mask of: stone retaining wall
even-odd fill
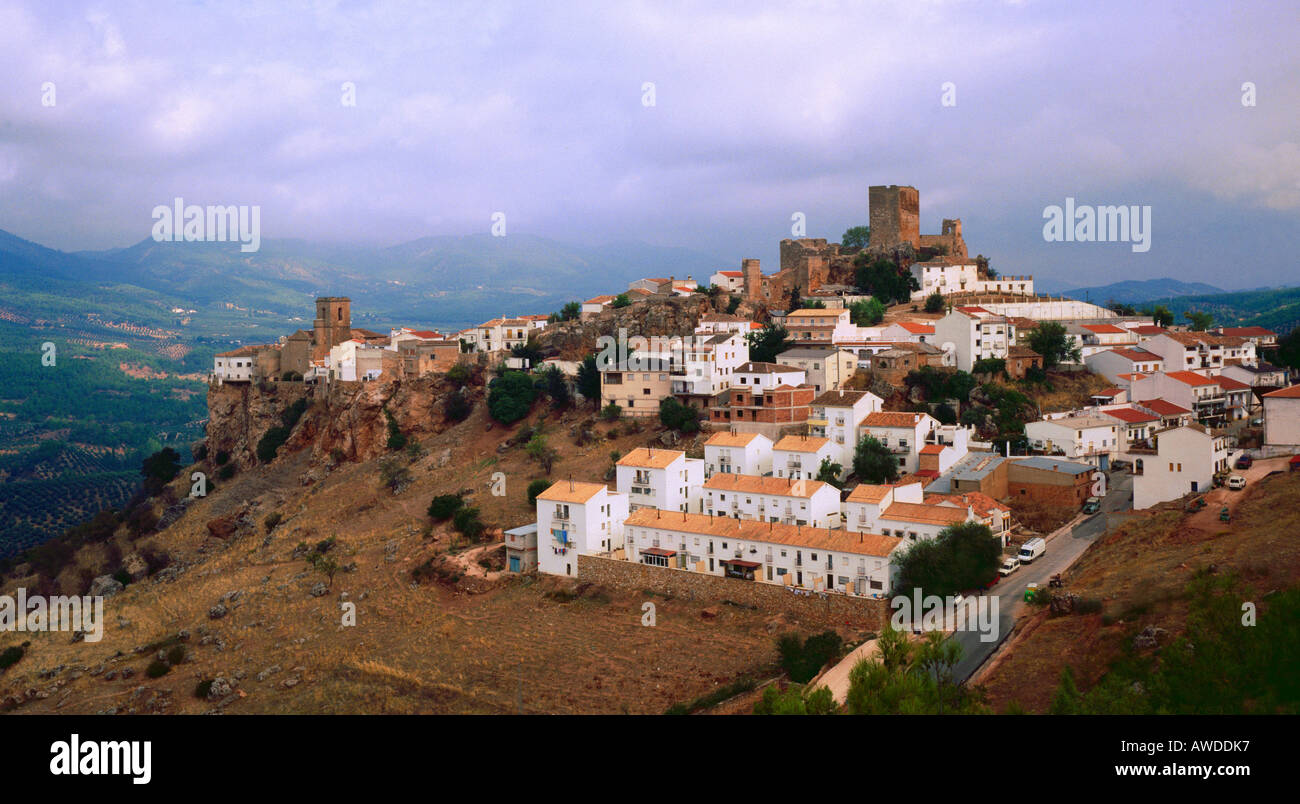
[[[797,594],[785,586],[727,578],[684,570],[657,567],[591,555],[578,555],[577,576],[584,580],[632,591],[646,590],[691,600],[730,601],[773,613],[787,613],[828,627],[843,626],[881,631],[888,616],[888,600],[819,593]]]

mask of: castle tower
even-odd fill
[[[873,250],[889,249],[908,241],[917,249],[920,245],[919,222],[919,194],[915,187],[890,185],[869,187],[869,209],[870,245]]]
[[[742,268],[744,292],[744,298],[751,300],[759,300],[762,296],[762,277],[759,259],[742,259]]]
[[[316,302],[316,317],[314,321],[314,330],[313,359],[319,359],[328,354],[331,347],[351,338],[350,299],[346,297],[317,297]]]

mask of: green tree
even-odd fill
[[[433,497],[428,510],[428,515],[435,520],[445,520],[451,518],[464,504],[464,500],[460,495],[452,494],[446,494]]]
[[[873,326],[878,324],[882,321],[886,311],[884,306],[877,298],[872,298],[851,303],[849,306],[851,321],[855,326]]]
[[[571,301],[562,306],[559,316],[562,321],[569,321],[579,319],[581,311],[581,304],[577,301]]]
[[[551,481],[543,478],[538,478],[530,482],[527,488],[527,495],[529,507],[535,506],[537,497],[551,486]]]
[[[579,365],[577,375],[577,391],[594,406],[599,405],[601,382],[600,374],[597,364],[596,355],[587,355]]]
[[[782,325],[769,323],[759,330],[750,332],[746,336],[750,351],[750,360],[757,362],[775,362],[777,355],[789,348],[790,342],[786,328]]]
[[[861,252],[854,260],[856,285],[861,292],[870,294],[886,303],[907,302],[910,298],[911,292],[919,288],[916,278],[910,271],[901,270],[894,262],[881,258],[872,258],[865,252]]]
[[[863,437],[856,446],[853,462],[854,473],[861,482],[871,484],[880,484],[891,483],[898,479],[899,462],[883,443],[871,435]]]
[[[1034,328],[1027,340],[1029,348],[1042,356],[1045,368],[1054,368],[1064,361],[1077,362],[1080,358],[1080,349],[1068,334],[1064,325],[1056,321],[1044,321]]]
[[[535,432],[526,445],[525,449],[530,458],[538,462],[546,473],[550,474],[554,462],[558,456],[557,450],[549,445],[547,437],[539,432]]]
[[[977,522],[966,522],[945,527],[936,538],[912,543],[897,561],[897,579],[895,585],[900,594],[910,594],[913,589],[921,589],[924,593],[944,596],[982,587],[995,577],[1002,560],[1000,541],[994,537],[988,526]]]
[[[610,303],[610,307],[614,309],[624,308],[630,306],[631,301],[627,293],[621,293],[616,296],[614,300]]]
[[[1189,326],[1192,331],[1206,331],[1214,324],[1214,318],[1212,314],[1208,312],[1198,311],[1186,311],[1183,316],[1189,321]]]
[[[561,409],[568,407],[571,403],[568,379],[557,365],[549,365],[538,371],[538,385],[549,397],[554,408]]]
[[[507,371],[489,382],[488,409],[493,418],[505,424],[511,424],[525,417],[529,412],[536,397],[536,391],[532,378],[523,372],[515,371]]]
[[[927,313],[938,313],[943,312],[946,306],[946,302],[942,294],[936,290],[925,299],[924,310]]]
[[[685,433],[693,433],[698,431],[699,412],[696,408],[682,404],[670,396],[663,399],[660,403],[659,414],[660,422],[665,427]]]
[[[829,457],[824,457],[820,465],[815,479],[822,482],[828,483],[838,489],[842,489],[844,484],[839,478],[843,470],[841,464],[833,462]]]
[[[868,226],[860,225],[849,228],[843,233],[841,245],[845,248],[865,248],[869,245],[870,235],[870,229]]]
[[[1172,325],[1174,321],[1174,315],[1170,309],[1164,305],[1156,305],[1153,307],[1147,307],[1143,309],[1141,314],[1145,316],[1150,316],[1156,326],[1167,327]]]

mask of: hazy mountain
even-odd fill
[[[1081,287],[1071,287],[1063,283],[1048,280],[1035,283],[1039,292],[1087,301],[1103,305],[1111,301],[1137,304],[1174,297],[1226,293],[1223,289],[1203,283],[1191,283],[1167,277],[1147,280],[1128,280],[1099,286]]]

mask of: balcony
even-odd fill
[[[806,420],[810,427],[826,427],[829,423],[828,419],[824,418],[810,418]],[[839,424],[844,424],[841,420]]]

